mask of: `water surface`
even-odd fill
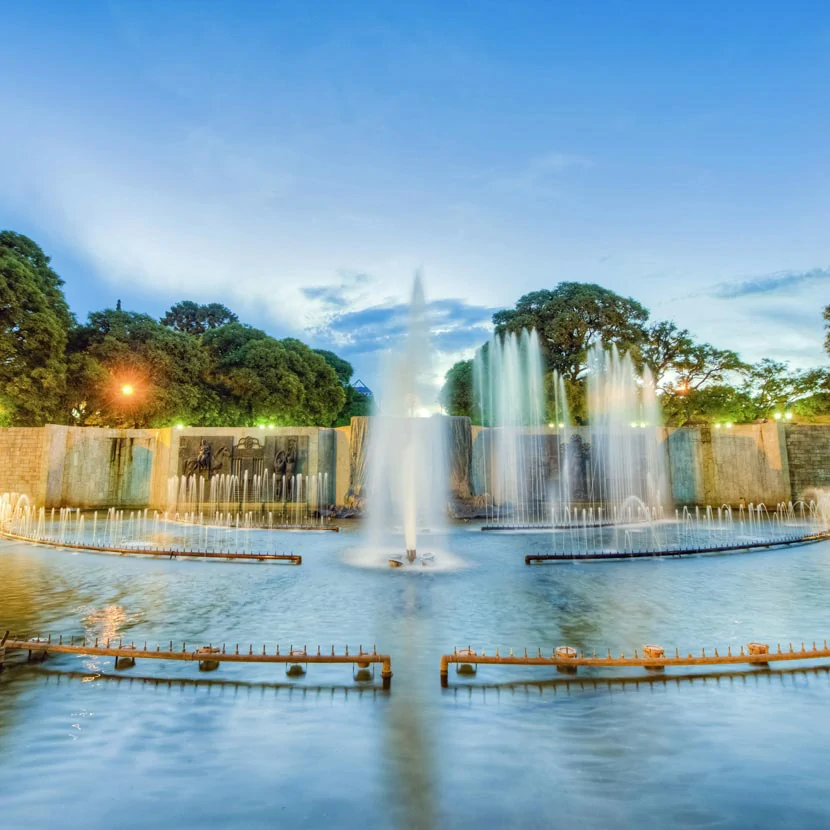
[[[751,670],[717,678],[646,680],[645,672],[631,670],[628,683],[591,683],[588,671],[567,686],[554,670],[484,667],[472,681],[450,673],[451,688],[439,688],[439,657],[454,646],[548,649],[561,644],[629,652],[649,641],[686,651],[747,643],[823,640],[830,630],[830,543],[776,552],[664,560],[524,566],[524,555],[549,550],[548,536],[486,534],[464,525],[434,543],[463,560],[467,567],[438,573],[356,568],[345,560],[361,539],[355,534],[273,534],[268,546],[303,553],[304,566],[157,560],[79,553],[0,542],[0,623],[4,629],[158,641],[279,646],[376,646],[393,657],[392,692],[354,683],[349,666],[312,666],[304,679],[291,681],[280,666],[225,665],[207,676],[191,664],[145,662],[126,672],[114,672],[111,660],[55,655],[40,666],[12,666],[0,676],[0,790],[3,828],[194,827],[554,827],[824,827],[830,825],[830,784],[822,772],[830,756],[830,729],[822,710],[830,701],[829,673]]]

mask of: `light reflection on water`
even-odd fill
[[[305,678],[290,682],[281,666],[223,666],[214,675],[200,675],[192,664],[139,662],[125,680],[93,679],[98,672],[114,673],[110,659],[54,656],[44,665],[10,669],[0,678],[0,769],[3,827],[214,827],[545,827],[576,822],[582,827],[815,827],[830,824],[830,786],[823,775],[830,731],[820,713],[830,699],[827,672],[747,672],[718,679],[652,681],[633,671],[628,683],[561,682],[535,669],[482,667],[472,682],[451,674],[451,689],[440,690],[439,654],[458,646],[547,649],[560,644],[628,652],[648,641],[687,651],[759,640],[776,643],[822,640],[830,631],[830,543],[788,551],[663,561],[524,566],[524,555],[546,550],[543,535],[495,536],[456,530],[443,543],[469,567],[436,574],[357,569],[344,563],[344,552],[359,543],[354,533],[297,535],[272,540],[304,555],[303,567],[159,561],[80,554],[8,544],[0,545],[0,625],[13,629],[166,642],[289,645],[376,645],[393,656],[392,693],[354,685],[348,666],[311,666]]]

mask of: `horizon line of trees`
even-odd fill
[[[830,415],[830,372],[825,368],[793,371],[787,363],[766,358],[752,365],[742,360],[737,352],[697,341],[690,332],[671,321],[651,321],[649,311],[637,301],[595,284],[562,281],[554,289],[534,291],[521,297],[513,308],[496,312],[493,316],[496,337],[536,329],[543,355],[547,389],[551,389],[554,371],[563,379],[572,418],[577,425],[586,423],[586,378],[588,371],[588,352],[593,345],[613,346],[631,355],[635,371],[640,374],[647,365],[654,377],[666,425],[677,426],[706,423],[742,423],[792,415],[808,421]],[[456,362],[447,373],[439,398],[448,414],[469,416],[476,424],[482,420],[482,407],[475,397],[472,359]],[[824,348],[830,353],[830,304],[823,311],[828,332]],[[552,400],[548,400],[548,420],[555,420]]]
[[[349,423],[352,414],[367,414],[371,401],[351,387],[352,364],[328,350],[314,350],[296,338],[277,339],[258,329],[240,322],[236,314],[218,302],[204,305],[187,300],[174,304],[159,321],[146,314],[122,310],[121,305],[89,313],[87,322],[79,324],[66,303],[62,280],[50,265],[50,258],[28,236],[0,230],[0,426],[35,426],[50,423],[121,427],[164,427],[179,423],[205,426],[302,425],[329,427]]]

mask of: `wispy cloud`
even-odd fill
[[[408,330],[410,321],[410,308],[408,304],[395,302],[335,314],[315,330],[316,340],[326,340],[337,346],[340,352],[347,357],[375,353],[397,345]],[[440,353],[460,354],[481,344],[487,337],[491,328],[492,315],[497,309],[483,306],[471,305],[460,299],[442,299],[428,303],[426,311],[434,347]]]
[[[355,273],[341,272],[341,278],[339,283],[322,285],[307,286],[300,289],[302,295],[307,300],[317,304],[321,311],[331,313],[339,313],[360,300],[368,286],[374,281],[367,273]]]
[[[704,292],[708,295],[718,299],[734,299],[754,295],[759,295],[791,290],[805,284],[830,281],[830,268],[817,268],[803,272],[783,271],[742,280],[725,281],[714,285]]]
[[[591,160],[579,155],[557,152],[550,152],[531,158],[523,167],[507,172],[493,175],[490,180],[491,186],[497,189],[520,192],[539,191],[549,187],[560,178],[561,174],[569,170],[590,168],[593,164]]]

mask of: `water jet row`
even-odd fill
[[[776,549],[806,545],[830,539],[830,530],[799,536],[793,536],[763,541],[756,540],[742,544],[681,548],[624,550],[568,552],[549,554],[533,554],[524,556],[526,565],[548,562],[597,561],[665,557],[680,557],[745,551],[746,552]]]
[[[188,549],[163,549],[132,547],[113,547],[63,542],[0,531],[0,537],[15,541],[55,548],[121,555],[131,555],[173,559],[179,558],[210,559],[229,561],[263,561],[286,562],[292,565],[302,565],[302,556],[298,554],[216,551],[203,551]]]
[[[440,663],[441,687],[448,687],[449,665],[455,664],[459,674],[475,675],[478,665],[506,665],[554,667],[562,673],[575,674],[579,667],[602,668],[640,667],[653,671],[661,671],[667,667],[748,664],[767,667],[769,663],[783,661],[825,659],[830,658],[830,650],[825,639],[820,649],[813,641],[812,649],[807,649],[802,641],[801,650],[795,650],[790,642],[788,650],[782,652],[780,643],[776,652],[772,652],[766,643],[752,642],[740,648],[740,654],[733,654],[730,645],[725,655],[719,653],[716,647],[708,657],[703,648],[699,657],[690,653],[683,657],[676,648],[675,655],[666,657],[664,647],[657,645],[645,645],[641,656],[635,648],[633,657],[626,658],[623,652],[617,657],[613,657],[610,649],[605,657],[598,656],[596,650],[588,656],[571,646],[556,647],[549,656],[543,655],[540,648],[535,656],[524,649],[523,654],[514,654],[513,649],[506,655],[500,655],[498,648],[492,655],[486,655],[483,648],[480,653],[470,647],[454,650],[452,654],[442,655]]]
[[[350,654],[348,645],[343,653],[336,653],[333,644],[330,653],[323,652],[318,645],[316,652],[292,646],[282,654],[278,646],[270,654],[263,644],[261,652],[255,651],[252,644],[246,650],[235,643],[234,649],[207,644],[188,651],[184,641],[180,650],[174,649],[172,640],[164,651],[159,643],[155,650],[148,648],[146,641],[141,648],[133,642],[125,643],[120,639],[117,644],[109,639],[100,644],[98,639],[92,644],[82,637],[71,637],[67,644],[61,635],[57,642],[53,642],[51,636],[22,639],[9,638],[7,633],[0,643],[0,671],[8,651],[27,651],[30,659],[34,657],[44,658],[48,653],[63,653],[84,656],[106,656],[115,658],[115,669],[132,668],[139,659],[197,662],[201,671],[214,671],[222,662],[239,663],[286,664],[288,676],[295,677],[304,675],[309,664],[350,664],[358,668],[356,680],[371,680],[371,675],[366,671],[374,664],[380,664],[383,689],[391,688],[392,673],[390,656],[378,653],[375,646],[369,651],[359,650]]]

